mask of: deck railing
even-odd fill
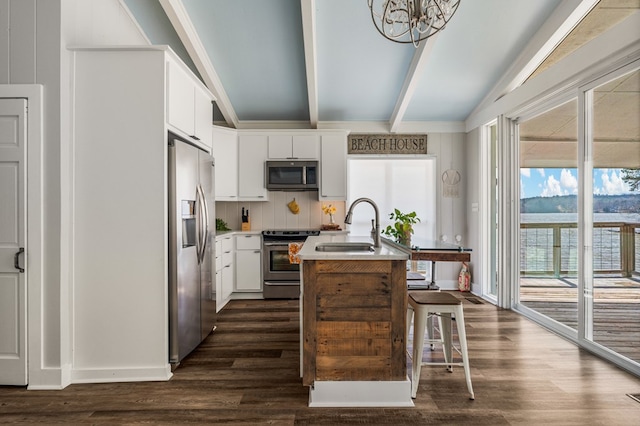
[[[520,223],[520,267],[521,275],[542,275],[558,277],[562,275],[575,275],[577,271],[578,248],[577,241],[577,223]],[[629,277],[633,275],[640,275],[640,223],[604,222],[594,223],[593,236],[593,266],[595,274],[619,274],[624,277]]]

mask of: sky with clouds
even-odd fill
[[[577,195],[578,188],[577,169],[541,168],[538,169],[520,168],[520,197],[524,198],[539,197],[537,196],[547,197],[559,195]],[[593,169],[593,182],[594,194],[609,195],[615,195],[629,193],[629,186],[621,179],[621,169]]]

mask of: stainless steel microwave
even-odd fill
[[[266,161],[266,175],[267,189],[273,191],[297,191],[318,190],[319,186],[318,161]]]

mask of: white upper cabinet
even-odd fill
[[[318,159],[318,135],[314,134],[308,135],[269,135],[268,140],[268,159]]]
[[[237,201],[238,197],[238,151],[237,132],[232,129],[224,129],[213,125],[212,135],[213,133],[213,155],[215,159],[215,197],[216,201]]]
[[[194,135],[207,146],[212,147],[212,135],[213,109],[212,100],[204,90],[196,86],[194,88],[194,99],[195,111],[194,116],[195,120],[194,125]]]
[[[212,99],[210,94],[198,84],[194,77],[183,70],[182,65],[170,60],[168,64],[168,80],[167,119],[169,124],[188,136],[200,141],[211,149],[212,143],[211,139],[212,117]]]
[[[319,200],[346,200],[347,190],[347,180],[346,176],[347,160],[347,139],[345,134],[323,134],[321,137],[321,157],[320,161],[321,171],[321,177],[319,195]]]
[[[244,200],[267,201],[268,195],[265,183],[265,163],[268,153],[268,137],[263,135],[244,135],[240,134],[238,138],[238,195],[239,199]]]

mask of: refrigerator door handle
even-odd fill
[[[202,221],[201,217],[202,213],[201,206],[200,194],[196,186],[195,202],[196,236],[196,247],[197,263],[200,264],[201,243],[202,239],[201,237],[202,231],[201,229],[202,225]]]
[[[199,231],[197,252],[198,260],[198,264],[201,264],[203,262],[206,250],[208,230],[208,209],[206,204],[206,200],[201,185],[198,184],[196,189],[198,204],[198,222]]]

